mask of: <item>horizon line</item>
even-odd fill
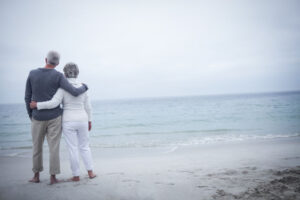
[[[256,92],[251,92],[231,93],[221,93],[203,94],[199,94],[181,95],[163,96],[159,96],[139,97],[133,97],[115,98],[99,99],[91,100],[91,102],[102,101],[124,101],[129,100],[156,99],[163,99],[174,98],[193,97],[200,97],[219,96],[227,96],[246,95],[250,95],[269,94],[274,94],[293,93],[300,93],[300,89],[298,90],[286,90],[276,91]],[[25,102],[16,102],[12,103],[6,102],[8,103],[0,103],[0,105],[7,105],[18,104],[22,104]]]
[[[219,96],[227,96],[246,95],[250,95],[269,94],[274,94],[293,93],[300,93],[300,89],[298,90],[287,90],[275,91],[257,92],[251,92],[233,93],[221,93],[203,94],[197,94],[181,95],[163,96],[158,96],[140,97],[135,97],[115,98],[99,99],[91,100],[94,101],[111,101],[126,100],[145,99],[156,99],[173,98],[192,97],[200,97]]]

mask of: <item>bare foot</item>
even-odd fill
[[[57,180],[55,175],[51,175],[50,178],[50,185],[55,184],[60,182],[58,179]]]
[[[80,177],[79,176],[75,176],[70,179],[69,180],[71,181],[76,182],[80,181]]]
[[[39,183],[40,182],[39,178],[35,177],[32,178],[32,179],[27,182],[35,183]]]
[[[90,179],[92,179],[96,177],[96,173],[95,175],[92,170],[89,170],[88,173]]]
[[[39,173],[35,173],[33,178],[30,180],[29,181],[29,182],[34,183],[39,183],[40,182],[39,177]]]

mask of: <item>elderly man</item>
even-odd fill
[[[62,125],[62,118],[61,120],[62,109],[58,106],[52,109],[42,110],[30,109],[30,101],[46,101],[51,99],[56,92],[58,88],[62,88],[74,96],[77,96],[83,93],[88,89],[86,85],[76,88],[69,83],[62,73],[59,72],[54,69],[59,63],[60,57],[58,53],[54,51],[50,51],[45,59],[46,63],[45,67],[36,69],[30,72],[26,83],[25,100],[27,111],[32,123],[31,124],[31,128],[33,144],[33,168],[34,176],[29,182],[40,183],[39,172],[43,171],[43,160],[42,155],[44,138],[46,137],[48,142],[50,157],[49,169],[50,173],[50,184],[57,183],[56,174],[60,174],[60,168],[59,149]]]

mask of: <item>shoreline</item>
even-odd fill
[[[291,136],[268,137],[254,138],[250,138],[242,140],[231,140],[217,141],[205,143],[189,144],[174,144],[166,145],[144,146],[118,146],[114,147],[112,146],[104,147],[90,144],[91,149],[95,151],[103,156],[107,154],[113,155],[118,157],[120,153],[126,155],[124,156],[129,156],[133,153],[135,155],[137,149],[140,152],[142,157],[144,153],[150,152],[150,155],[156,154],[160,155],[163,154],[167,154],[175,152],[188,150],[195,149],[195,150],[203,148],[210,148],[231,145],[242,145],[246,144],[247,145],[251,144],[255,145],[260,143],[271,144],[277,141],[282,141],[280,142],[289,141],[300,141],[300,134],[295,134]],[[25,147],[13,147],[0,149],[0,157],[22,157],[31,158],[32,146],[27,146]],[[65,144],[64,138],[61,138],[60,149],[61,154],[65,154],[67,150]],[[48,145],[46,141],[44,143],[44,155],[48,155]],[[89,138],[92,140],[94,138]]]

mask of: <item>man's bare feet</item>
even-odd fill
[[[96,173],[95,175],[92,170],[89,170],[88,173],[90,179],[92,179],[96,177]]]
[[[33,178],[30,180],[28,181],[34,183],[39,183],[40,182],[39,177],[39,172],[38,172],[36,173],[35,173]]]
[[[51,175],[50,178],[50,185],[55,184],[60,182],[58,181],[60,180],[56,179],[56,175]]]

